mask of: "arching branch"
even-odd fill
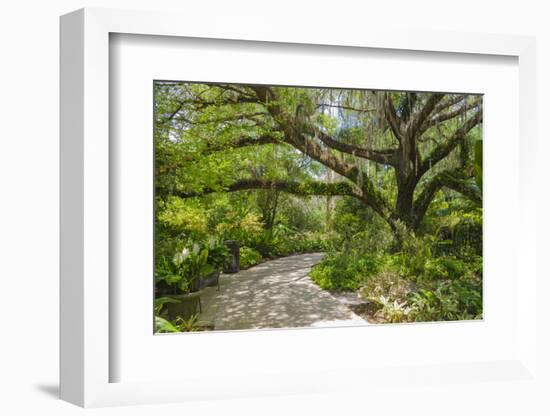
[[[482,206],[482,196],[480,191],[470,178],[465,175],[461,169],[455,169],[453,170],[446,170],[439,173],[432,178],[425,184],[423,189],[415,199],[413,208],[415,221],[413,225],[415,228],[424,216],[429,206],[436,194],[443,186],[454,190],[460,193],[478,205]]]
[[[237,104],[258,104],[259,102],[256,97],[240,96],[235,97],[225,98],[222,100],[205,100],[198,98],[191,98],[178,101],[174,109],[169,114],[159,115],[157,118],[157,125],[161,126],[174,120],[176,120],[181,117],[181,112],[186,109],[187,106],[193,106],[193,111],[202,110],[211,107],[220,107]]]
[[[328,135],[322,132],[317,132],[316,137],[327,146],[333,149],[358,157],[374,161],[375,162],[388,165],[394,165],[395,161],[392,159],[395,153],[395,149],[388,149],[380,150],[370,149],[348,144],[334,139]]]
[[[460,105],[459,107],[449,111],[437,113],[432,117],[426,120],[423,124],[420,129],[420,133],[424,132],[430,128],[440,123],[450,120],[459,116],[471,110],[481,107],[481,97],[465,105]]]
[[[233,149],[270,144],[282,144],[287,145],[285,142],[273,135],[263,135],[258,137],[244,136],[238,137],[228,142],[221,142],[207,143],[203,149],[197,154],[186,154],[180,159],[183,164],[188,163],[195,162],[201,158],[217,152],[221,152]],[[157,160],[156,167],[156,175],[165,174],[176,171],[185,166],[179,163],[176,165],[166,165]]]
[[[443,98],[445,94],[436,93],[432,93],[426,101],[421,110],[416,113],[412,118],[409,124],[408,129],[408,134],[412,137],[416,137],[420,132],[420,128],[427,118],[431,115],[434,110],[436,106]]]
[[[201,153],[203,156],[217,152],[228,150],[234,148],[240,148],[252,146],[257,146],[261,145],[270,144],[285,143],[280,139],[273,135],[263,135],[257,137],[247,136],[243,136],[239,137],[227,142],[220,142],[208,143],[204,150]]]
[[[361,197],[364,202],[386,219],[389,215],[391,210],[379,191],[377,191],[371,179],[363,173],[353,164],[348,163],[335,155],[327,149],[323,149],[316,141],[309,138],[308,136],[315,135],[315,128],[311,125],[297,125],[297,121],[294,116],[290,115],[277,104],[277,96],[276,92],[269,88],[264,86],[254,86],[250,88],[255,90],[259,98],[267,103],[266,107],[273,118],[279,125],[280,129],[284,135],[283,140],[313,159],[319,162],[328,168],[348,179],[355,184],[361,191]],[[302,120],[303,123],[307,123],[307,120]]]
[[[448,95],[435,106],[433,113],[436,114],[440,113],[448,108],[453,106],[459,103],[464,100],[469,96],[465,95],[461,95],[463,94],[458,95],[450,94],[452,95]]]
[[[387,122],[394,135],[399,142],[403,141],[402,140],[403,134],[401,126],[401,121],[397,115],[393,102],[389,93],[384,93],[382,104],[382,111]]]
[[[256,179],[245,179],[236,182],[224,188],[221,192],[235,192],[244,190],[261,189],[266,189],[277,190],[301,196],[311,196],[315,195],[326,196],[350,196],[358,198],[362,197],[361,190],[352,184],[344,181],[331,183],[317,182],[313,181],[303,182],[276,180]],[[207,188],[199,192],[195,191],[184,192],[182,191],[173,191],[172,194],[181,198],[189,198],[205,195],[221,191],[219,189]]]
[[[239,113],[228,116],[216,117],[203,120],[193,120],[186,117],[182,114],[177,115],[170,120],[171,121],[179,122],[190,125],[205,125],[210,124],[230,122],[234,122],[246,120],[255,122],[259,122],[257,117],[262,117],[268,115],[265,111],[257,111],[259,112],[245,113]]]
[[[464,140],[467,134],[477,125],[482,122],[482,111],[477,111],[474,115],[469,118],[462,126],[458,128],[450,139],[442,143],[438,146],[428,155],[424,159],[420,164],[417,173],[417,179],[420,179],[429,169],[449,155],[453,149],[457,147],[460,142]]]

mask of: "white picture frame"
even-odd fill
[[[530,179],[534,173],[535,131],[535,42],[533,38],[503,35],[423,32],[419,30],[402,32],[390,28],[386,31],[350,28],[349,32],[327,33],[312,26],[311,30],[290,29],[281,32],[276,25],[266,24],[245,34],[235,33],[233,25],[221,20],[211,27],[205,27],[201,22],[179,14],[95,9],[83,9],[61,17],[61,337],[60,341],[61,379],[60,398],[84,407],[129,404],[169,402],[211,398],[252,397],[258,395],[328,392],[368,385],[373,389],[374,380],[389,382],[396,376],[411,383],[415,380],[422,389],[433,383],[458,382],[476,386],[483,382],[505,381],[516,387],[538,389],[540,385],[536,357],[537,338],[536,307],[536,218],[533,214],[536,201],[534,185]],[[503,55],[517,58],[519,70],[520,205],[518,217],[518,241],[513,242],[517,250],[517,270],[522,270],[522,278],[518,282],[516,319],[518,323],[517,346],[509,357],[495,361],[480,360],[467,363],[442,362],[437,364],[418,362],[416,366],[399,369],[386,367],[351,370],[347,368],[327,370],[323,378],[317,373],[293,373],[286,370],[259,379],[234,381],[233,374],[220,374],[216,380],[194,375],[178,381],[110,382],[110,364],[118,358],[110,348],[110,309],[112,300],[109,296],[110,254],[109,250],[110,200],[109,115],[109,36],[114,33],[265,42],[310,45],[331,45],[337,47],[373,48],[459,54]],[[444,394],[453,394],[450,386]]]

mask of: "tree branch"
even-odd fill
[[[457,104],[463,100],[467,98],[467,96],[465,95],[447,95],[445,99],[442,100],[438,103],[434,109],[433,114],[437,114],[447,109],[448,108]]]
[[[244,190],[261,189],[277,190],[297,195],[304,196],[322,195],[323,196],[350,196],[360,198],[362,191],[348,182],[340,182],[328,183],[311,181],[309,182],[303,182],[276,180],[256,179],[245,179],[236,182],[224,188],[221,192],[235,192]],[[172,194],[181,198],[188,198],[206,195],[211,193],[220,192],[220,190],[211,188],[207,188],[199,192],[191,191],[187,192],[179,191],[173,191]]]
[[[352,111],[356,112],[363,113],[375,112],[377,110],[374,108],[366,108],[364,109],[350,106],[346,105],[331,104],[325,103],[324,103],[317,104],[316,108],[321,108],[325,107],[336,108]]]
[[[403,133],[401,129],[401,121],[397,115],[393,102],[389,93],[384,93],[382,105],[382,109],[384,116],[396,138],[400,143],[402,140]]]
[[[439,123],[452,119],[473,109],[478,108],[481,102],[481,98],[463,106],[462,105],[455,109],[450,111],[440,113],[431,118],[426,120],[423,124],[420,129],[420,134]]]
[[[294,116],[289,114],[277,103],[277,94],[272,90],[267,87],[257,86],[252,86],[259,98],[263,101],[268,102],[267,108],[272,117],[276,121],[284,135],[283,140],[311,158],[319,162],[328,168],[345,177],[355,184],[361,191],[361,197],[362,201],[371,207],[384,218],[388,218],[391,211],[387,203],[380,193],[375,187],[370,178],[365,174],[360,172],[357,166],[346,162],[328,150],[323,148],[316,142],[308,138],[309,135],[315,136],[315,129],[308,120],[302,120],[299,123]]]
[[[187,154],[180,159],[184,163],[188,163],[195,162],[202,157],[218,152],[225,151],[232,149],[269,144],[286,144],[283,140],[271,135],[264,135],[257,137],[243,136],[235,139],[228,143],[224,142],[207,143],[205,147],[201,150],[199,154]],[[165,174],[176,171],[181,168],[185,168],[183,164],[171,165],[164,164],[157,160],[156,169],[156,175]]]
[[[429,169],[450,154],[451,151],[457,147],[459,143],[463,140],[471,129],[482,122],[482,113],[481,110],[476,112],[476,114],[471,117],[459,128],[455,132],[451,138],[435,148],[420,164],[417,173],[417,179],[420,179]]]
[[[258,121],[254,117],[270,115],[262,110],[258,112],[250,113],[243,113],[237,114],[230,116],[220,117],[197,121],[191,120],[181,115],[177,117],[173,117],[171,120],[185,123],[191,125],[203,125],[215,123],[222,123],[226,122],[246,120],[253,121]]]
[[[227,105],[253,103],[254,104],[259,104],[257,97],[240,96],[242,97],[233,97],[222,100],[212,100],[192,99],[180,100],[177,104],[176,109],[163,117],[161,115],[156,122],[162,125],[171,121],[188,105],[192,105],[194,111],[201,110],[210,107],[217,106],[222,107]]]
[[[279,143],[283,143],[283,141],[272,135],[264,135],[256,137],[245,136],[239,137],[227,143],[219,142],[212,143],[208,143],[205,149],[201,153],[202,155],[206,155],[221,151],[223,151],[234,148],[239,148],[258,145],[273,144]]]
[[[379,150],[364,148],[342,142],[334,139],[325,133],[318,131],[316,137],[327,146],[333,149],[362,158],[371,160],[381,164],[394,165],[393,157],[395,152],[395,149],[389,149]]]
[[[427,118],[431,115],[435,108],[437,104],[441,101],[445,94],[433,93],[429,97],[424,105],[420,111],[414,115],[408,127],[409,136],[414,137],[418,136],[420,128]]]
[[[459,169],[453,170],[446,170],[439,173],[432,178],[425,184],[423,189],[415,200],[413,209],[414,215],[413,226],[417,227],[424,216],[429,206],[436,194],[443,186],[454,190],[460,193],[481,207],[482,203],[482,196],[478,187]]]

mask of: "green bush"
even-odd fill
[[[460,279],[444,281],[430,287],[421,288],[410,296],[409,303],[412,308],[412,316],[415,321],[463,320],[466,319],[480,319],[482,316],[482,300],[481,279],[464,277]]]
[[[363,298],[382,304],[385,302],[380,302],[380,298],[386,298],[392,301],[402,302],[407,300],[407,297],[413,288],[412,283],[395,272],[387,271],[383,271],[373,275],[366,279],[360,291]]]
[[[368,276],[379,271],[382,262],[378,259],[376,255],[366,254],[360,254],[353,252],[348,253],[337,253],[329,255],[320,263],[313,268],[310,274],[312,280],[323,289],[338,291],[353,291],[358,289]]]
[[[327,251],[327,242],[320,235],[311,235],[307,234],[305,235],[300,235],[284,239],[278,242],[276,246],[279,255],[289,255],[301,253]]]
[[[240,266],[243,268],[247,268],[255,265],[259,263],[262,259],[262,255],[257,251],[251,248],[244,246],[246,247],[241,247],[239,252],[240,256]]]
[[[454,279],[458,278],[467,274],[469,271],[468,265],[462,260],[452,257],[438,257],[434,258],[430,258],[425,262],[424,269],[420,274],[420,278],[431,280]]]
[[[212,241],[207,244],[202,244],[190,242],[183,250],[179,250],[170,258],[163,256],[159,256],[156,260],[155,279],[157,294],[161,295],[166,294],[184,294],[194,290],[194,285],[199,279],[207,276],[223,267],[229,259],[229,254],[227,248]]]
[[[172,321],[159,316],[155,316],[155,333],[166,333],[189,332],[195,332],[203,329],[197,325],[198,315],[194,315],[186,319],[179,317]]]
[[[358,264],[363,263],[360,267],[363,276],[368,275],[368,260],[372,265],[371,270],[380,270],[361,280],[360,294],[375,306],[376,316],[386,322],[404,322],[415,321],[419,322],[449,320],[478,319],[482,316],[482,257],[473,254],[460,258],[456,256],[434,256],[430,248],[430,240],[426,238],[417,238],[413,236],[405,241],[401,252],[376,256],[359,256],[356,261]]]
[[[220,244],[212,243],[208,252],[207,262],[213,266],[215,270],[220,270],[224,268],[230,261],[230,256],[228,248],[224,244]]]

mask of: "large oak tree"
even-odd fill
[[[482,124],[482,99],[479,95],[301,88],[227,84],[197,84],[174,82],[156,83],[156,191],[160,198],[170,195],[186,198],[217,192],[229,192],[252,189],[268,189],[300,195],[348,196],[356,198],[376,212],[396,231],[400,222],[413,231],[418,228],[436,194],[443,188],[453,190],[481,206],[481,192],[473,178],[473,140],[481,134],[474,129]],[[237,150],[266,145],[285,147],[287,153],[316,163],[336,173],[337,181],[326,182],[321,175],[288,175],[266,174],[260,170],[223,167],[219,159],[209,160],[208,156],[234,154]],[[385,192],[373,172],[392,173],[393,192]],[[222,175],[213,174],[219,169]],[[198,171],[209,174],[197,175]]]

